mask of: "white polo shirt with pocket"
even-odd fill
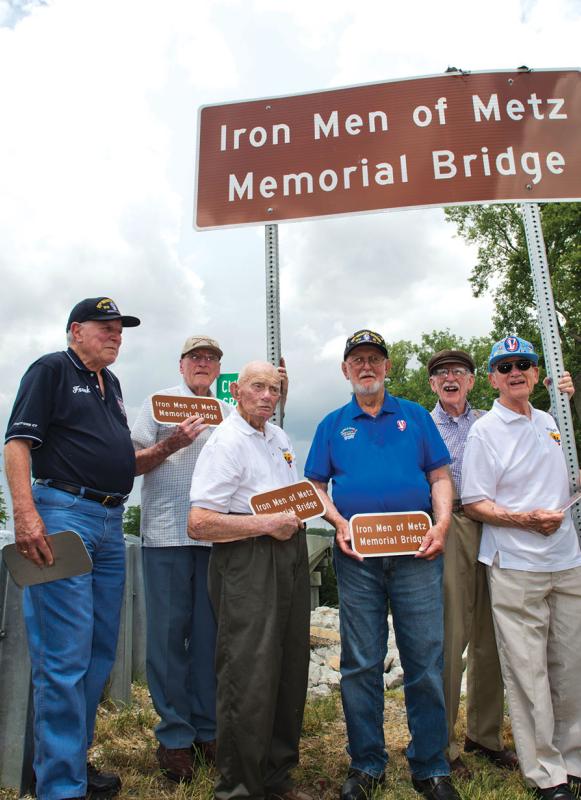
[[[568,475],[559,431],[553,418],[547,413],[531,407],[531,417],[510,410],[495,400],[492,410],[474,423],[469,432],[463,462],[462,501],[464,505],[487,499],[513,512],[523,512],[537,509],[556,510],[565,505],[570,495]],[[484,523],[479,558],[481,562],[491,566],[498,552],[500,567],[517,570],[547,572],[559,571],[581,566],[581,550],[569,509],[559,529],[549,537],[536,532]]]

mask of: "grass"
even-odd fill
[[[132,705],[120,709],[109,703],[102,704],[99,710],[95,746],[90,756],[98,766],[120,772],[124,784],[119,800],[211,800],[213,794],[214,770],[199,763],[194,783],[177,785],[164,778],[159,771],[155,754],[157,744],[152,730],[157,720],[146,687],[134,684]],[[296,772],[296,782],[302,789],[320,800],[337,800],[348,766],[348,758],[345,752],[345,728],[338,691],[331,696],[309,701],[306,707],[301,744],[301,763]],[[398,689],[385,694],[385,734],[390,757],[385,784],[374,793],[373,800],[417,800],[420,796],[412,789],[404,750],[409,737],[402,691]],[[455,785],[462,800],[530,800],[531,796],[518,773],[510,773],[495,768],[476,756],[468,754],[463,758],[474,773],[474,779],[467,781],[457,781]],[[16,791],[0,789],[0,800],[16,800],[18,795]],[[464,736],[463,707],[461,709],[458,730],[459,738]],[[511,744],[510,730],[507,723],[506,739]]]

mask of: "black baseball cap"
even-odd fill
[[[135,327],[140,325],[140,321],[137,317],[122,315],[114,301],[108,297],[97,297],[95,298],[86,298],[75,305],[69,316],[66,329],[67,333],[69,331],[73,322],[82,323],[88,321],[99,321],[115,319],[121,320],[123,327]]]
[[[378,349],[388,358],[388,353],[387,346],[384,339],[379,333],[366,329],[358,330],[348,338],[346,342],[344,354],[344,360],[353,349],[361,345],[375,346]]]

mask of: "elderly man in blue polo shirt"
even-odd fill
[[[34,767],[38,800],[113,796],[122,788],[117,774],[99,772],[87,759],[87,750],[91,746],[98,704],[115,658],[125,572],[125,550],[122,532],[123,504],[133,485],[136,464],[118,379],[107,369],[117,358],[124,328],[140,325],[138,318],[122,315],[112,298],[99,297],[84,299],[72,309],[67,325],[68,350],[42,356],[29,367],[21,382],[6,434],[5,467],[13,502],[16,542],[19,552],[39,566],[53,563],[51,534],[70,528],[80,535],[92,560],[91,573],[32,586],[24,590],[24,610],[31,662],[34,703]],[[34,485],[30,481],[31,465]]]
[[[391,611],[404,673],[404,688],[411,740],[406,750],[415,791],[435,800],[457,800],[457,794],[449,779],[449,765],[445,756],[447,730],[442,678],[443,641],[442,556],[452,503],[452,486],[448,468],[450,455],[428,412],[416,403],[388,395],[383,386],[391,365],[383,336],[373,331],[361,329],[347,339],[341,371],[354,388],[351,402],[328,415],[318,426],[306,464],[305,475],[312,480],[324,497],[328,511],[326,518],[336,529],[334,560],[339,590],[341,641],[341,689],[352,765],[341,791],[341,800],[362,800],[383,781],[387,758],[383,729],[384,690],[383,675],[388,635],[388,604]],[[349,519],[356,513],[423,511],[433,514],[434,522],[415,555],[361,558],[350,547]],[[326,493],[331,479],[333,502]]]

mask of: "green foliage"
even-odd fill
[[[392,368],[387,380],[387,388],[390,393],[419,403],[430,411],[437,401],[437,397],[431,389],[426,365],[429,359],[434,353],[444,349],[459,349],[467,351],[473,358],[477,367],[475,385],[468,399],[473,407],[488,409],[491,407],[495,394],[487,379],[487,362],[493,339],[488,337],[473,337],[467,340],[453,334],[448,330],[444,330],[422,335],[419,345],[405,340],[395,342],[389,346],[390,358],[392,362]]]
[[[127,507],[123,516],[123,530],[126,535],[140,536],[140,525],[141,509],[139,504]]]
[[[0,484],[0,527],[4,528],[9,520],[7,509],[6,501],[4,497],[2,486]]]
[[[513,333],[532,341],[538,351],[542,351],[530,266],[523,223],[518,207],[514,205],[492,205],[488,206],[468,206],[445,209],[447,220],[455,224],[459,235],[467,241],[478,246],[478,255],[470,279],[475,297],[490,292],[495,302],[492,337],[498,339]],[[581,203],[548,203],[540,207],[543,232],[549,266],[565,366],[574,376],[577,392],[575,399],[577,414],[576,426],[578,443],[581,439],[580,419],[581,415]],[[548,394],[539,384],[532,397],[532,404],[542,408],[548,408]]]

